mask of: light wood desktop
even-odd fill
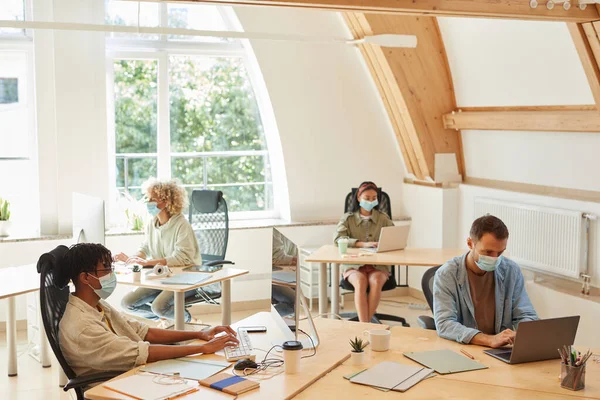
[[[248,270],[233,268],[224,268],[211,274],[211,278],[198,284],[192,285],[174,285],[162,284],[160,281],[167,278],[159,278],[151,279],[146,276],[146,271],[152,270],[143,270],[140,282],[134,282],[132,273],[121,273],[117,268],[117,279],[118,283],[124,285],[170,291],[174,292],[175,300],[174,304],[175,322],[175,329],[181,330],[185,330],[185,292],[194,289],[212,284],[222,282],[222,288],[221,302],[222,312],[222,325],[231,325],[231,279],[250,273]],[[185,272],[182,268],[173,268],[173,274]]]
[[[338,247],[334,245],[325,245],[307,257],[306,262],[316,263],[320,264],[319,285],[319,315],[327,314],[327,264],[331,264],[331,299],[338,299],[340,294],[339,282],[340,278],[340,264],[361,265],[367,264],[376,265],[395,265],[428,267],[441,265],[453,258],[464,254],[468,250],[462,249],[440,249],[408,248],[401,250],[379,253],[368,253],[368,255],[361,255],[361,248],[348,248],[348,255],[355,255],[359,257],[344,257],[340,255]],[[339,302],[331,301],[331,314],[339,314]]]
[[[350,338],[361,335],[366,329],[387,329],[386,325],[380,325],[316,318],[315,323],[321,341],[315,356],[301,360],[301,368],[298,374],[288,375],[282,372],[274,376],[275,371],[269,371],[267,375],[256,375],[250,378],[260,381],[260,388],[242,395],[242,399],[255,399],[259,400],[270,399],[289,399],[306,389],[340,364],[349,357],[350,348],[348,342]],[[261,360],[274,343],[278,343],[283,339],[278,326],[268,312],[262,312],[231,325],[236,329],[245,326],[267,326],[267,333],[251,333],[252,343],[256,354],[257,360]],[[100,385],[86,391],[86,398],[93,400],[130,400],[131,398],[109,390]],[[226,399],[231,400],[232,396],[224,394],[216,390],[202,387],[197,391],[182,398],[186,400]],[[223,356],[215,355],[196,356],[202,359],[217,359],[224,360]],[[135,373],[136,369],[115,378],[116,379]],[[301,321],[301,326],[306,332],[308,323]],[[281,353],[273,351],[270,356],[281,357]],[[313,350],[306,350],[303,355],[311,355]]]
[[[564,399],[576,397],[583,398],[600,399],[600,364],[589,360],[586,369],[586,389],[575,392],[561,388],[558,377],[560,373],[560,360],[553,360],[513,365],[508,364],[482,353],[486,348],[479,346],[464,345],[438,337],[435,331],[413,328],[393,327],[390,350],[386,352],[374,352],[367,348],[367,363],[362,366],[352,366],[346,362],[316,383],[298,397],[299,399],[324,398],[334,394],[336,398],[356,398],[366,395],[373,398],[384,398],[386,393],[367,387],[351,383],[342,376],[359,371],[384,361],[393,361],[411,365],[419,364],[403,356],[404,352],[449,349],[461,354],[459,349],[464,349],[479,362],[489,367],[488,369],[445,375],[439,375],[421,382],[402,395],[411,399],[446,398],[477,399],[481,398],[492,399],[522,398],[533,399]]]
[[[16,376],[18,372],[17,361],[17,352],[16,337],[17,333],[16,324],[16,296],[39,291],[40,287],[40,275],[37,271],[36,264],[29,264],[15,267],[4,268],[0,269],[0,299],[7,299],[6,335],[8,354],[8,376]],[[51,366],[51,362],[48,344],[41,318],[39,318],[40,361],[43,367],[47,367]]]

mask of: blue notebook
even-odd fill
[[[162,284],[181,285],[193,285],[201,283],[208,279],[213,275],[202,273],[180,273],[168,278],[160,281]]]

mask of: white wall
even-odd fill
[[[594,100],[583,69],[565,23],[559,22],[551,22],[464,18],[438,18],[441,32],[448,56],[458,106],[500,106],[593,104]]]
[[[404,193],[405,205],[408,215],[412,217],[410,234],[408,243],[409,247],[431,248],[465,248],[465,241],[460,241],[456,235],[458,220],[458,216],[456,212],[458,205],[458,189],[454,188],[445,189],[416,185],[404,185]],[[421,279],[427,268],[423,267],[410,267],[408,276],[410,287],[421,290]]]
[[[108,152],[107,135],[105,46],[104,33],[82,32],[41,31],[35,33],[35,56],[36,92],[38,116],[38,138],[40,158],[39,165],[41,224],[44,233],[67,233],[71,231],[71,193],[75,191],[108,199]],[[45,1],[37,0],[34,5],[37,19],[52,19],[63,22],[104,23],[104,3],[93,0],[61,0]]]
[[[252,41],[252,46],[262,72],[274,110],[283,150],[286,169],[292,219],[300,221],[338,218],[343,210],[343,200],[350,188],[365,180],[373,180],[390,194],[396,216],[404,215],[402,186],[405,170],[398,145],[381,100],[358,49],[343,45],[300,44],[291,42]],[[250,31],[333,37],[349,37],[347,29],[338,13],[304,10],[240,7],[235,10],[245,30]]]

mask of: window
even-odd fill
[[[222,190],[226,199],[232,218],[276,217],[270,160],[258,103],[251,83],[244,49],[238,41],[214,38],[166,35],[135,37],[130,35],[107,38],[109,90],[109,111],[114,134],[111,140],[114,151],[114,179],[116,192],[141,199],[141,183],[153,176],[179,179],[190,194],[193,189]],[[140,7],[140,19],[143,13],[145,23],[153,23],[150,15],[155,12],[159,23],[164,26],[208,30],[226,30],[230,25],[222,8],[215,6],[160,3],[155,10]],[[137,24],[137,3],[110,1],[106,20],[124,24]]]
[[[39,231],[39,205],[38,170],[35,130],[35,111],[32,42],[25,30],[0,28],[0,197],[9,200],[11,204],[11,220],[13,224],[12,233],[28,233]],[[26,9],[24,0],[2,0],[0,11],[0,19],[24,20]]]
[[[25,0],[2,0],[2,7],[0,7],[0,20],[14,20],[21,21],[25,20]],[[25,30],[21,29],[10,28],[0,27],[0,37],[5,36],[16,36],[25,35]]]

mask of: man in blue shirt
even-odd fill
[[[433,291],[434,297],[434,315],[438,336],[461,343],[481,345],[495,348],[512,344],[515,336],[515,330],[519,322],[539,319],[525,290],[524,279],[519,267],[515,262],[502,256],[506,248],[509,234],[506,225],[496,217],[487,215],[474,220],[467,243],[470,251],[447,262],[436,272]]]

